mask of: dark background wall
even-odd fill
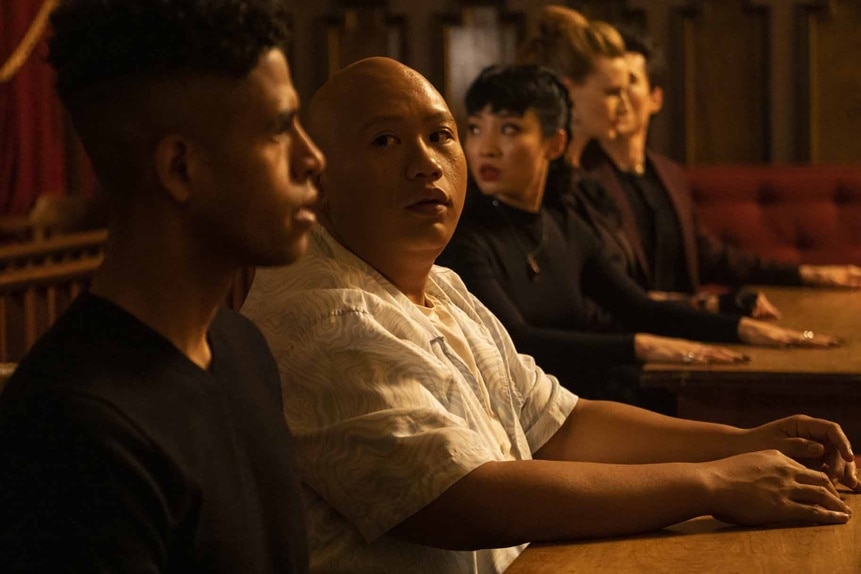
[[[645,29],[664,49],[670,72],[665,109],[652,124],[652,147],[688,164],[744,162],[767,163],[801,163],[858,162],[861,158],[861,0],[564,0],[558,3],[578,9],[588,16]],[[487,64],[512,60],[519,42],[535,28],[538,13],[550,0],[283,0],[289,7],[294,34],[290,54],[294,80],[304,102],[336,69],[367,55],[390,55],[419,70],[436,84],[458,115],[464,90],[478,71]],[[88,194],[98,185],[53,93],[51,71],[44,60],[47,50],[41,41],[11,78],[0,79],[0,215],[28,213],[39,195]],[[0,0],[0,65],[9,58],[50,0]]]
[[[419,70],[434,82],[457,112],[465,85],[484,64],[512,59],[517,42],[534,28],[538,13],[545,4],[563,4],[582,11],[587,16],[640,27],[656,40],[666,55],[670,71],[665,110],[654,122],[652,146],[687,163],[747,162],[852,162],[861,160],[861,67],[861,2],[854,0],[587,0],[560,2],[537,0],[503,0],[492,2],[473,2],[452,0],[305,0],[294,3],[292,63],[300,94],[307,99],[332,71],[365,55],[391,55]]]

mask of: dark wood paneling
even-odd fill
[[[306,102],[333,70],[367,55],[390,55],[421,71],[438,87],[459,116],[465,87],[485,64],[513,59],[514,45],[534,27],[543,6],[558,3],[581,11],[589,17],[646,29],[667,56],[669,82],[665,96],[665,108],[653,121],[651,141],[657,150],[678,159],[700,162],[778,162],[813,157],[819,161],[853,161],[861,155],[854,135],[858,130],[861,68],[853,63],[855,54],[860,54],[861,2],[850,0],[424,0],[321,0],[293,3],[295,39],[290,56],[301,98]]]
[[[858,136],[861,131],[861,70],[857,62],[861,49],[861,4],[855,0],[831,0],[807,9],[801,9],[798,31],[803,52],[799,72],[800,89],[803,96],[799,116],[803,123],[798,129],[808,158],[812,162],[861,162],[861,140]]]
[[[627,0],[580,0],[566,3],[571,7],[583,13],[587,18],[605,21],[620,24],[642,24],[644,16],[642,8],[632,8]],[[565,4],[563,1],[558,4]]]
[[[357,6],[345,9],[341,15],[328,17],[325,23],[326,53],[326,69],[328,78],[344,67],[361,59],[374,56],[386,56],[406,63],[406,21],[403,17],[390,14],[384,4],[379,5]]]
[[[454,115],[459,121],[465,118],[463,103],[464,95],[470,84],[482,69],[490,64],[514,61],[517,48],[525,35],[525,18],[523,14],[506,12],[495,6],[478,4],[465,6],[456,14],[444,13],[437,16],[437,32],[441,51],[438,55],[434,82],[441,91]]]
[[[752,162],[767,161],[769,156],[768,83],[770,61],[768,51],[768,8],[751,6],[746,0],[726,0],[719,2],[697,2],[690,8],[678,10],[673,28],[677,39],[676,54],[683,62],[680,83],[675,84],[682,94],[683,110],[683,133],[677,133],[683,145],[683,157],[689,163]]]

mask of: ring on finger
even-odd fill
[[[683,356],[682,361],[685,364],[689,364],[693,363],[694,359],[695,359],[696,355],[693,351],[689,351]]]
[[[801,335],[802,339],[806,341],[809,341],[813,339],[815,335],[813,331],[809,330],[804,330]]]

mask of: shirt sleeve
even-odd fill
[[[295,440],[298,463],[305,482],[358,528],[365,540],[371,542],[438,497],[447,488],[480,465],[496,459],[480,436],[469,427],[455,387],[451,368],[411,334],[405,319],[401,325],[395,317],[384,327],[364,309],[346,309],[332,314],[314,323],[296,338],[274,332],[265,333],[279,365],[285,397],[285,416]]]
[[[474,308],[504,357],[508,366],[510,378],[513,382],[513,390],[519,402],[516,406],[519,413],[519,420],[527,439],[531,453],[535,453],[552,437],[565,421],[578,401],[578,397],[562,385],[556,377],[548,374],[538,366],[531,355],[519,353],[502,323],[476,298],[472,295]]]
[[[680,337],[703,341],[738,342],[738,318],[698,311],[670,301],[656,301],[649,298],[645,291],[611,262],[601,255],[600,250],[594,250],[584,268],[584,292],[609,310],[624,324],[633,330],[673,337]]]
[[[577,403],[578,397],[562,385],[557,378],[544,372],[536,363],[532,355],[518,354],[510,338],[506,336],[500,339],[500,348],[513,364],[511,377],[515,384],[515,388],[520,399],[518,417],[529,444],[529,451],[533,454],[547,442],[565,422]],[[505,329],[499,325],[503,333]]]

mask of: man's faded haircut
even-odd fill
[[[116,196],[126,196],[144,169],[148,169],[148,159],[151,148],[175,118],[158,106],[166,101],[182,101],[182,88],[192,79],[208,77],[242,80],[258,65],[261,56],[273,48],[284,50],[288,37],[288,21],[283,0],[61,0],[51,19],[53,33],[49,41],[49,61],[55,67],[57,92],[65,105],[104,188]]]
[[[50,61],[57,73],[57,91],[65,103],[78,92],[91,86],[136,76],[158,78],[173,74],[208,74],[242,78],[255,67],[262,53],[273,48],[284,48],[289,37],[285,2],[276,0],[62,0],[51,16]]]

